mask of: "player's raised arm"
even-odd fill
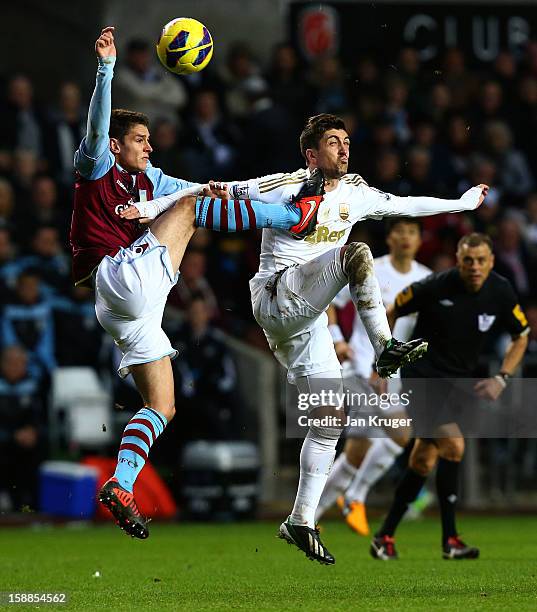
[[[95,44],[95,50],[98,60],[98,68],[95,89],[91,99],[89,108],[86,134],[75,154],[74,164],[76,169],[86,178],[95,179],[104,175],[109,169],[113,163],[113,156],[109,150],[109,133],[111,110],[111,86],[113,75],[113,69],[116,58],[116,50],[114,40],[114,27],[110,26],[104,28]]]
[[[483,183],[469,189],[458,199],[444,199],[426,196],[411,196],[403,197],[383,192],[366,185],[362,185],[362,191],[367,209],[366,217],[373,218],[381,218],[387,216],[405,216],[416,217],[429,216],[442,213],[454,213],[474,210],[479,207],[488,193],[489,187]]]

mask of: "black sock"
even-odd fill
[[[383,524],[376,535],[381,536],[387,535],[392,536],[408,508],[408,504],[415,500],[426,480],[426,477],[420,475],[410,468],[407,468],[395,491],[395,496],[392,505],[386,518]]]
[[[444,545],[449,537],[456,536],[457,534],[455,523],[455,508],[457,499],[458,487],[458,475],[460,462],[456,461],[452,461],[440,458],[438,462],[436,477],[436,484],[442,523],[442,545]]]

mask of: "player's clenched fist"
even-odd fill
[[[114,42],[114,37],[113,33],[115,28],[112,26],[108,26],[103,29],[99,37],[96,42],[95,46],[95,50],[98,57],[101,58],[116,56],[116,50]]]

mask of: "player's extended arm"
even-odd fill
[[[512,375],[516,370],[523,358],[528,345],[528,333],[525,333],[513,339],[506,350],[500,371],[509,375]]]
[[[109,132],[111,109],[111,86],[116,55],[113,33],[114,27],[106,27],[102,31],[94,46],[98,59],[98,69],[96,79],[96,85],[91,99],[89,108],[86,134],[79,148],[76,152],[74,161],[75,167],[84,177],[94,179],[104,175],[109,169],[113,162],[113,155],[106,156],[102,155],[109,150]]]
[[[481,184],[468,190],[458,199],[451,200],[425,196],[416,197],[412,196],[402,197],[386,193],[367,187],[367,198],[372,200],[370,209],[366,217],[401,216],[420,217],[443,213],[454,213],[474,210],[480,206],[487,194],[489,189],[487,185]]]

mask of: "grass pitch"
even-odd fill
[[[368,556],[368,541],[353,534],[342,522],[327,522],[324,527],[322,538],[336,558],[336,566],[322,566],[308,560],[297,549],[274,537],[277,523],[152,525],[151,536],[147,541],[131,540],[113,526],[83,528],[0,529],[0,591],[67,592],[71,600],[66,605],[12,606],[18,609],[157,610],[302,610],[348,611],[353,610],[537,610],[537,519],[528,517],[466,517],[460,521],[464,536],[470,543],[481,547],[481,558],[476,561],[445,561],[440,558],[440,523],[434,519],[402,524],[397,542],[401,559],[396,562],[377,562]]]

